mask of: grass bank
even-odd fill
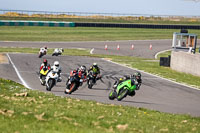
[[[41,27],[33,26],[35,27],[25,26],[16,26],[18,27],[12,26],[0,26],[0,40],[3,41],[49,41],[53,42],[66,41],[105,41],[110,40],[108,41],[123,40],[147,40],[168,39],[172,39],[172,36],[174,32],[180,32],[180,30],[172,29],[149,29],[127,28],[107,28],[77,27],[72,28],[68,27]],[[200,35],[200,30],[189,30],[190,33],[194,33],[198,35]]]
[[[144,132],[148,133],[157,132],[182,132],[180,133],[192,132],[196,133],[200,131],[200,118],[194,118],[190,116],[186,115],[178,115],[163,113],[156,111],[152,111],[141,108],[137,108],[125,106],[103,104],[92,101],[87,101],[63,97],[56,96],[50,93],[46,93],[37,91],[29,90],[25,88],[21,85],[8,80],[0,79],[0,128],[1,132],[7,133],[14,132],[24,133],[31,132],[39,132],[43,133],[48,132],[75,132],[82,133],[95,132],[99,133],[106,132]]]

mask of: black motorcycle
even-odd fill
[[[87,80],[88,88],[91,89],[92,89],[93,85],[95,84],[97,80],[101,79],[101,78],[100,74],[99,76],[96,75],[98,74],[96,74],[92,71],[91,70],[87,76]]]
[[[96,76],[98,75],[94,74],[93,70],[92,72],[91,70],[87,76],[87,80],[88,88],[91,89],[92,89],[93,86],[96,82]]]

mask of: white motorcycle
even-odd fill
[[[51,91],[51,89],[55,86],[58,81],[59,77],[57,73],[58,72],[56,72],[52,70],[52,71],[49,72],[46,78],[46,89],[47,91]]]
[[[40,58],[45,55],[47,54],[47,50],[46,50],[43,48],[41,48],[39,52],[39,56],[38,57]]]
[[[64,49],[60,48],[56,48],[53,53],[52,56],[55,56],[62,55],[62,54],[64,51]]]

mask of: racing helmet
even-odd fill
[[[54,62],[54,66],[59,67],[59,63],[60,62],[56,61]]]
[[[140,72],[136,72],[135,71],[134,76],[137,80],[140,80],[141,78],[141,73]]]
[[[44,65],[47,65],[48,62],[47,59],[44,59],[43,61]]]
[[[82,72],[86,72],[86,66],[82,65],[80,68],[80,69]]]
[[[97,67],[98,66],[97,63],[93,63],[93,67]]]

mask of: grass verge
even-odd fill
[[[0,26],[0,40],[3,41],[49,41],[53,42],[68,41],[105,41],[126,40],[147,40],[168,39],[172,39],[172,36],[174,32],[180,32],[180,30],[176,29],[155,29],[123,28],[108,28],[78,27],[71,28],[69,27],[41,27],[33,26],[35,27],[27,26]],[[200,35],[200,30],[189,30],[190,33],[194,33],[195,34]]]
[[[7,53],[11,52],[18,53],[27,53],[38,54],[39,50],[39,48],[20,48],[16,47],[18,48],[8,47],[4,47],[0,48],[0,53]],[[89,55],[89,50],[75,49],[64,49],[63,55],[79,56],[84,56]],[[53,53],[54,49],[48,49],[48,53]]]
[[[26,89],[25,87],[12,81],[0,79],[0,130],[5,133],[16,132],[24,133],[31,132],[43,132],[41,133],[50,132],[77,132],[82,133],[95,132],[99,133],[106,132],[144,132],[148,133],[157,132],[196,132],[196,133],[200,131],[200,118],[196,118],[186,115],[178,115],[163,113],[156,111],[152,111],[141,108],[137,108],[125,106],[103,104],[92,101],[87,101],[75,99],[64,97],[56,96],[50,93],[47,93],[36,91]]]

